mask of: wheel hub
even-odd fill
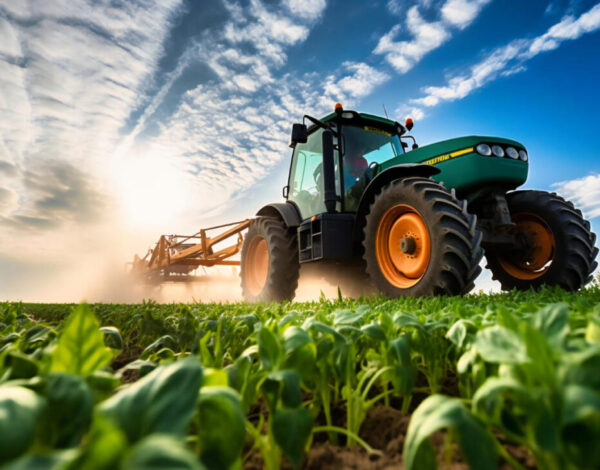
[[[400,248],[403,253],[408,254],[413,254],[416,250],[417,247],[415,238],[411,236],[407,236],[402,238]]]
[[[525,249],[513,251],[497,258],[499,262],[505,271],[515,278],[523,280],[533,280],[545,274],[549,269],[553,261],[555,248],[555,240],[552,232],[543,219],[534,214],[526,213],[517,213],[513,217],[519,231],[517,238],[523,245]]]
[[[431,251],[429,234],[427,226],[421,215],[410,206],[401,204],[391,208],[383,215],[378,229],[377,242],[378,262],[383,274],[390,283],[397,287],[405,288],[415,285],[423,276],[429,264]]]

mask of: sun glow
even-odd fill
[[[127,225],[140,229],[163,226],[173,227],[176,220],[186,213],[193,198],[192,182],[186,173],[171,162],[165,156],[149,153],[142,155],[121,156],[114,161],[110,177],[115,187],[116,203]]]

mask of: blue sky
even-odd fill
[[[461,135],[482,134],[510,137],[525,144],[532,158],[527,186],[558,191],[581,206],[597,231],[600,226],[600,166],[597,155],[600,61],[600,3],[587,0],[385,0],[367,2],[348,0],[128,0],[32,0],[26,1],[0,0],[0,285],[0,297],[20,296],[25,279],[41,283],[55,272],[55,281],[65,283],[84,266],[120,260],[149,245],[160,233],[194,231],[205,225],[250,216],[264,203],[279,199],[289,166],[289,130],[304,113],[319,115],[329,112],[336,101],[359,110],[382,115],[384,103],[391,117],[401,120],[410,115],[417,121],[413,133],[421,144]]]

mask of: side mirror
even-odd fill
[[[307,126],[301,123],[297,123],[293,125],[291,137],[291,144],[292,146],[298,143],[307,143],[308,133]]]

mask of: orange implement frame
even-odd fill
[[[241,251],[244,238],[242,233],[250,224],[251,220],[247,219],[243,221],[203,229],[193,235],[162,235],[154,248],[150,249],[142,259],[136,254],[130,265],[130,272],[147,280],[159,282],[172,281],[191,281],[197,279],[189,274],[200,266],[209,267],[217,265],[240,266],[240,261],[229,259]],[[236,243],[219,249],[215,252],[215,245],[220,243],[236,235]],[[228,227],[228,229],[214,236],[208,236],[207,232]]]

